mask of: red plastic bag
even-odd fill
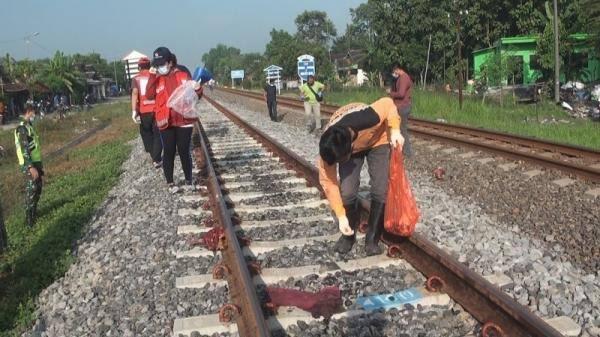
[[[391,151],[389,175],[389,181],[385,211],[384,220],[384,227],[387,232],[406,237],[410,236],[414,231],[420,216],[420,213],[411,189],[410,183],[407,178],[403,162],[403,155],[400,147],[397,147]]]

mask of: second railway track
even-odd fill
[[[222,262],[214,266],[213,273],[183,276],[176,281],[179,288],[205,288],[214,286],[228,289],[230,301],[218,304],[223,308],[213,315],[177,319],[173,327],[175,336],[185,335],[196,336],[224,333],[245,336],[445,336],[560,336],[558,332],[512,300],[496,287],[466,268],[418,234],[410,240],[395,241],[393,254],[400,254],[401,259],[384,256],[366,257],[360,239],[351,253],[343,257],[333,253],[332,247],[339,234],[316,182],[314,167],[243,121],[232,112],[213,102],[224,115],[214,112],[203,116],[203,125],[197,127],[201,132],[196,139],[196,154],[210,156],[208,187],[210,202],[195,213],[203,218],[203,222],[222,229],[222,235],[218,240]],[[315,319],[309,312],[287,308],[273,309],[267,285],[316,293],[336,284],[341,291],[342,304],[336,307],[331,320]],[[183,257],[201,258],[212,256],[212,251],[197,247],[177,254]],[[206,227],[189,231],[196,241],[214,227]],[[377,302],[378,310],[370,311],[365,298]],[[442,288],[442,292],[428,292],[426,285],[432,290]],[[208,214],[208,205],[212,208],[213,221]],[[224,325],[223,321],[237,324]]]
[[[479,149],[515,160],[521,160],[537,164],[541,166],[558,170],[596,182],[600,182],[600,151],[588,148],[563,144],[489,130],[416,118],[411,118],[409,129],[414,135],[427,139],[436,140],[445,143]],[[281,96],[277,98],[279,105],[297,109],[303,109],[303,103],[295,99]],[[219,89],[229,93],[255,99],[263,99],[261,94],[253,92],[229,89]],[[321,110],[323,114],[330,115],[339,107],[334,105],[322,104]]]

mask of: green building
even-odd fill
[[[483,75],[484,65],[488,59],[497,53],[501,53],[502,57],[506,57],[513,71],[506,73],[512,73],[511,78],[505,78],[502,80],[504,84],[532,84],[542,77],[541,67],[538,61],[538,57],[536,54],[538,36],[524,36],[522,37],[508,37],[500,39],[494,47],[478,50],[473,53],[474,78],[481,81]],[[574,44],[574,54],[570,61],[570,65],[577,75],[573,78],[566,79],[562,68],[561,70],[561,82],[565,82],[565,80],[577,80],[586,83],[600,80],[600,59],[589,41],[589,36],[586,34],[573,34],[568,37]]]

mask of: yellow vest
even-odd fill
[[[18,131],[20,127],[25,127],[27,131],[28,149],[31,156],[31,162],[42,162],[41,152],[41,148],[39,142],[39,138],[33,127],[30,122],[22,121],[14,132],[15,138],[16,151],[19,163],[21,166],[25,165],[25,159],[24,154],[25,149],[22,148],[19,139],[19,133]]]

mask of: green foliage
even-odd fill
[[[296,17],[295,22],[297,29],[297,35],[300,40],[314,44],[326,45],[329,41],[337,35],[337,31],[332,21],[328,17],[326,12],[320,11],[305,11]]]
[[[74,66],[72,57],[66,55],[58,50],[52,59],[48,63],[44,72],[44,78],[48,80],[49,84],[53,86],[51,90],[55,92],[63,92],[74,93],[76,89],[81,89],[84,85],[84,81],[82,75]]]

